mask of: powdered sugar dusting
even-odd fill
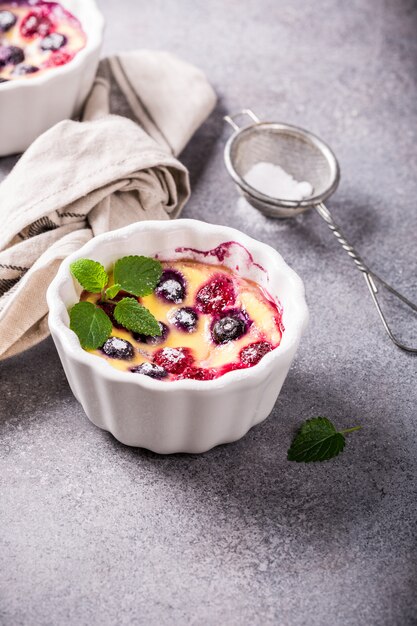
[[[313,193],[313,186],[307,181],[298,181],[281,167],[268,162],[258,162],[251,167],[244,177],[245,181],[255,189],[260,192],[272,198],[285,200],[300,201],[310,197]]]
[[[113,337],[112,340],[112,346],[117,350],[121,350],[125,349],[126,345],[126,342],[122,339],[115,337]]]
[[[163,353],[163,357],[173,364],[179,363],[181,361],[185,358],[185,354],[180,350],[175,348],[168,347],[164,347],[162,351]]]

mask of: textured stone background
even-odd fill
[[[416,387],[417,358],[395,349],[384,333],[362,280],[318,216],[312,213],[290,222],[273,221],[240,204],[222,163],[222,149],[229,134],[221,115],[249,105],[262,117],[303,125],[328,141],[340,159],[343,181],[329,206],[369,263],[417,299],[416,273],[417,61],[417,4],[411,0],[249,0],[245,1],[159,0],[148,2],[100,0],[108,22],[104,53],[140,47],[166,48],[204,68],[220,96],[218,108],[182,155],[192,175],[193,195],[183,215],[234,226],[276,247],[305,280],[311,315],[310,327],[271,417],[242,440],[200,456],[182,455],[167,457],[125,447],[90,424],[72,396],[51,340],[23,355],[0,364],[1,497],[0,514],[0,620],[5,626],[75,624],[174,624],[320,626],[409,626],[417,623],[416,514],[417,442]],[[319,414],[329,415],[341,428],[360,423],[365,429],[352,435],[342,457],[324,464],[300,466],[286,462],[286,450],[300,419]],[[4,176],[15,159],[3,159],[0,164]],[[401,328],[412,337],[410,317]],[[417,344],[417,321],[414,317],[414,340]]]

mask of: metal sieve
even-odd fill
[[[280,218],[295,217],[312,206],[324,220],[339,242],[363,275],[386,332],[395,345],[408,352],[417,353],[417,348],[406,345],[396,338],[391,329],[383,312],[377,296],[379,292],[376,282],[417,313],[417,306],[382,279],[366,265],[355,249],[346,239],[323,202],[336,191],[340,178],[340,170],[338,162],[332,150],[319,138],[305,129],[287,124],[275,122],[263,122],[249,109],[245,109],[235,114],[224,118],[235,131],[226,143],[224,157],[227,170],[241,193],[250,204],[267,216]],[[291,200],[268,196],[251,186],[244,178],[253,165],[260,162],[268,162],[281,167],[298,181],[307,181],[313,186],[313,195],[303,200]],[[246,114],[251,120],[248,126],[241,127],[236,123],[236,119]]]

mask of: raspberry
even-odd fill
[[[191,366],[194,360],[190,349],[185,347],[176,348],[166,347],[157,351],[154,355],[154,362],[170,373],[179,374],[183,372],[186,368]]]
[[[53,52],[48,60],[45,64],[45,67],[54,67],[61,66],[67,63],[73,59],[75,53],[63,51],[58,50],[57,52]]]
[[[20,31],[23,36],[28,38],[37,35],[44,37],[50,33],[53,25],[49,17],[49,8],[40,6],[42,7],[36,7],[25,16],[22,21],[20,27]]]
[[[241,349],[239,356],[241,361],[245,366],[250,367],[256,364],[269,352],[273,349],[272,345],[268,342],[264,341],[260,341],[251,344]]]
[[[207,283],[200,288],[196,295],[197,309],[203,313],[220,313],[225,307],[233,304],[235,300],[235,295],[233,281],[227,276],[218,274]]]
[[[176,380],[188,379],[201,380],[211,380],[216,378],[217,374],[216,370],[197,367],[187,367],[183,372],[176,377]]]

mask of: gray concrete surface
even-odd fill
[[[417,442],[416,385],[417,358],[398,351],[385,336],[362,280],[320,219],[313,212],[291,222],[275,222],[240,204],[222,163],[222,149],[230,131],[222,123],[223,112],[250,106],[262,117],[303,125],[330,142],[341,162],[342,182],[329,206],[369,263],[417,299],[416,268],[417,218],[416,202],[417,132],[417,4],[411,0],[344,0],[156,1],[147,3],[100,1],[108,23],[104,53],[140,47],[165,48],[204,68],[220,96],[218,108],[182,155],[192,174],[193,195],[183,215],[234,226],[276,247],[305,280],[311,315],[311,325],[271,417],[240,441],[200,456],[178,455],[164,458],[140,449],[128,449],[90,424],[72,396],[51,340],[20,356],[0,364],[1,499],[0,512],[0,621],[4,626],[148,624],[152,625],[407,626],[417,623],[416,514]],[[325,464],[299,465],[286,462],[286,450],[300,420],[319,414],[327,415],[343,428],[361,423],[364,430],[351,435],[344,454]],[[406,335],[417,339],[417,320],[404,320],[396,308],[391,314]],[[5,176],[15,159],[3,159],[0,166]]]

